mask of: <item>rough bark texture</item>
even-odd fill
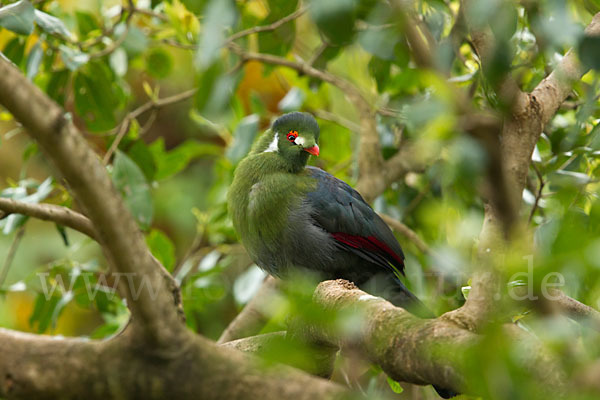
[[[568,95],[573,85],[586,71],[581,68],[572,49],[566,55],[555,70],[530,93],[525,93],[519,90],[510,76],[500,85],[504,98],[510,98],[513,102],[510,114],[505,118],[500,149],[503,168],[506,176],[509,201],[513,204],[519,204],[527,179],[531,157],[535,146],[545,126]],[[446,317],[472,330],[478,330],[489,320],[500,299],[497,295],[502,285],[501,275],[484,256],[480,262],[482,268],[474,274],[471,293],[464,306],[446,315]],[[506,235],[505,223],[502,219],[503,214],[495,204],[491,203],[486,206],[484,223],[480,237],[480,254],[495,253],[502,251],[502,245],[498,246]],[[484,66],[494,47],[493,38],[486,30],[475,30],[471,33],[475,46]],[[595,36],[600,35],[600,13],[597,13],[585,31],[586,35]]]

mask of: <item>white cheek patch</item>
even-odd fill
[[[274,134],[273,140],[270,143],[268,147],[264,152],[278,152],[278,135],[276,131]]]
[[[295,139],[294,143],[296,143],[298,145],[303,146],[305,142],[305,138],[300,136],[299,136]]]

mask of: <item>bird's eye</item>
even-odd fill
[[[290,131],[287,136],[287,138],[290,142],[294,143],[295,140],[298,136],[298,132],[296,131]]]

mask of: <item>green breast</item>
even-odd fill
[[[316,180],[307,176],[304,170],[298,173],[287,172],[285,164],[281,162],[276,154],[263,153],[249,156],[241,162],[236,170],[234,180],[228,195],[228,202],[229,210],[234,226],[244,245],[252,258],[256,260],[260,252],[267,251],[275,252],[289,230],[288,223],[289,213],[300,206],[306,194],[316,188]]]

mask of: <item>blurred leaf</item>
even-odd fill
[[[156,172],[156,165],[153,153],[150,150],[143,140],[136,140],[128,147],[127,152],[128,156],[138,165],[143,172],[146,178],[149,182],[153,180]]]
[[[325,1],[313,0],[309,2],[311,3],[310,14],[320,30],[324,33],[330,43],[337,45],[345,44],[349,42],[353,35],[358,3],[356,0],[331,0]]]
[[[21,186],[20,190],[8,191],[10,190],[5,190],[1,193],[2,197],[7,197],[27,203],[38,203],[44,200],[53,190],[52,178],[48,178],[40,184],[32,194],[28,195],[25,187]],[[13,232],[27,221],[28,217],[20,214],[11,214],[3,220],[0,220],[0,226],[3,226],[3,233],[6,235]],[[22,181],[21,184],[27,183]]]
[[[159,48],[154,48],[147,54],[146,59],[147,70],[150,75],[156,78],[161,79],[167,77],[171,73],[173,66],[173,61],[171,55],[163,49]]]
[[[51,98],[59,104],[64,104],[65,92],[70,75],[70,71],[66,69],[62,69],[54,72],[50,76],[50,78],[46,86],[45,91]]]
[[[361,31],[358,37],[358,41],[363,48],[370,53],[384,60],[393,60],[395,55],[395,46],[401,39],[401,34],[398,30],[398,23],[394,12],[388,4],[380,3],[371,13],[368,19],[368,24],[365,30]]]
[[[222,66],[216,62],[201,74],[198,86],[203,89],[198,91],[195,97],[195,106],[202,115],[209,120],[222,118],[224,113],[227,111],[231,98],[234,93],[234,89],[237,83],[238,75],[229,74],[222,70]]]
[[[579,56],[582,62],[586,68],[592,68],[590,69],[600,70],[600,37],[596,36],[584,36],[579,45]]]
[[[149,186],[143,173],[136,163],[119,150],[116,151],[113,164],[112,179],[114,184],[121,194],[135,219],[143,229],[147,229],[151,225],[153,214],[153,204]]]
[[[377,89],[381,92],[383,92],[390,74],[391,63],[378,57],[373,56],[369,62],[368,66],[369,72],[375,79],[377,84]]]
[[[259,52],[284,56],[289,52],[293,45],[295,38],[295,21],[291,21],[272,31],[264,32],[258,34]],[[261,22],[261,25],[267,25],[277,21],[286,16],[292,13],[296,10],[298,1],[294,0],[289,1],[285,0],[269,0],[268,2],[270,11],[266,19]]]
[[[300,88],[296,87],[292,87],[280,101],[278,104],[279,111],[286,112],[296,111],[300,110],[304,102],[306,97],[304,93]]]
[[[57,305],[60,300],[60,296],[53,296],[47,299],[43,293],[37,295],[34,307],[32,314],[29,319],[29,322],[32,327],[37,324],[37,329],[35,330],[39,333],[42,333],[46,331],[50,325],[52,321],[52,316],[54,315],[54,311]]]
[[[3,55],[7,58],[13,63],[19,67],[22,63],[24,58],[25,50],[25,41],[20,37],[15,37],[7,43],[3,50]]]
[[[148,39],[142,30],[134,26],[130,26],[126,34],[127,35],[122,45],[130,57],[134,57],[144,52],[148,46]]]
[[[256,135],[258,131],[259,123],[259,115],[253,114],[242,119],[238,124],[233,134],[234,138],[233,144],[229,146],[226,152],[226,156],[233,164],[237,164],[249,151]]]
[[[235,3],[231,0],[212,0],[206,7],[204,14],[204,24],[202,28],[202,35],[195,58],[195,65],[202,70],[207,69],[215,60],[218,56],[219,52],[225,41],[225,29],[232,27],[236,19],[237,13]]]
[[[34,18],[39,27],[50,34],[60,35],[66,38],[71,38],[72,34],[69,30],[61,20],[53,16],[42,11],[36,9],[34,12]]]
[[[75,12],[75,16],[79,33],[82,37],[89,35],[92,31],[100,29],[100,27],[96,18],[93,14],[88,13],[77,10]]]
[[[237,278],[234,284],[233,290],[234,298],[238,304],[246,304],[256,293],[262,285],[267,275],[262,269],[255,265],[253,265]]]
[[[119,47],[109,55],[109,64],[114,72],[117,76],[122,77],[127,73],[128,67],[128,60],[126,51],[121,47]]]
[[[21,0],[17,2],[0,8],[0,26],[19,34],[29,35],[33,31],[34,13],[34,9],[30,2],[26,0]]]
[[[115,83],[112,71],[105,63],[97,62],[93,62],[77,72],[74,81],[75,107],[78,113],[85,122],[88,129],[95,132],[108,130],[113,128],[116,124],[115,113],[120,104],[120,89]]]
[[[152,229],[146,237],[146,242],[152,253],[168,271],[172,272],[175,262],[175,248],[171,240],[162,232],[156,229]]]
[[[387,379],[388,384],[391,389],[394,393],[399,394],[403,392],[404,390],[400,384],[400,383],[392,379],[388,376]]]
[[[187,141],[170,151],[166,152],[164,146],[164,140],[161,138],[151,144],[149,148],[154,157],[156,165],[156,169],[155,180],[161,180],[166,179],[183,170],[189,163],[192,159],[202,156],[215,156],[222,155],[222,148],[213,144],[200,143],[192,140]]]
[[[74,49],[64,45],[59,46],[61,57],[67,68],[73,71],[77,70],[88,62],[90,58],[88,54],[84,53],[77,49]]]
[[[205,8],[205,2],[195,0],[187,1],[173,0],[175,1],[163,3],[165,8],[165,14],[169,16],[170,22],[176,31],[178,39],[184,43],[192,43],[196,41],[200,28],[200,24],[197,17],[187,8],[188,4],[193,9]]]
[[[562,186],[582,186],[586,185],[591,182],[591,178],[587,174],[573,171],[559,170],[548,175],[549,182],[552,184]]]
[[[36,42],[36,43],[32,48],[28,56],[27,63],[26,71],[27,71],[26,75],[29,80],[33,79],[37,75],[43,56],[43,51],[41,47],[40,42]]]

